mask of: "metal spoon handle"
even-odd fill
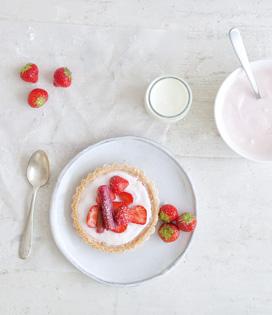
[[[232,28],[229,32],[229,34],[230,40],[238,58],[252,86],[253,90],[256,95],[257,98],[261,98],[261,96],[258,87],[251,69],[249,61],[245,47],[239,30],[238,28]]]
[[[21,241],[19,252],[20,258],[25,259],[30,255],[32,245],[33,225],[34,212],[35,208],[35,203],[38,190],[38,188],[34,188],[29,212],[26,224]]]

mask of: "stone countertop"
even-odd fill
[[[31,0],[3,0],[0,10],[1,65],[0,84],[1,101],[0,128],[0,314],[66,314],[115,314],[120,315],[131,314],[208,314],[272,314],[272,253],[271,249],[272,231],[271,191],[272,169],[271,164],[258,164],[240,158],[225,145],[217,132],[213,116],[214,98],[222,80],[239,65],[226,35],[230,27],[240,26],[252,60],[272,57],[271,1],[226,1],[198,0],[192,1],[176,0],[78,1],[50,0],[42,2]],[[192,246],[176,267],[164,277],[138,287],[126,288],[105,287],[84,276],[68,263],[57,249],[52,239],[48,218],[50,198],[56,179],[64,165],[76,154],[87,146],[105,138],[124,135],[134,135],[148,137],[161,143],[174,153],[194,184],[198,201],[198,226]],[[146,114],[143,104],[145,89],[151,80],[162,74],[179,75],[188,81],[193,91],[193,106],[187,118],[172,126],[154,120]],[[37,149],[44,149],[49,156],[53,173],[50,182],[39,194],[35,219],[34,249],[29,260],[23,261],[18,258],[18,245],[25,220],[31,191],[24,176],[29,155]],[[27,106],[25,99],[32,86],[18,79],[18,69],[27,62],[36,62],[40,68],[40,80],[36,86],[46,88],[49,93],[49,102],[38,111]],[[69,66],[73,72],[73,86],[68,89],[56,89],[51,84],[53,69],[63,65]]]

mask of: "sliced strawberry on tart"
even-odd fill
[[[72,212],[73,224],[78,234],[92,247],[108,252],[122,252],[134,248],[146,240],[155,230],[155,226],[157,222],[159,209],[157,193],[152,183],[144,174],[141,170],[127,165],[117,165],[115,164],[102,167],[95,170],[82,180],[73,197],[72,208]]]

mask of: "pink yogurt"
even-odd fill
[[[215,117],[218,129],[222,137],[231,148],[239,154],[249,159],[260,161],[272,161],[272,61],[268,60],[263,60],[251,63],[252,68],[259,89],[262,97],[261,99],[257,99],[252,89],[244,71],[240,68],[233,72],[223,83],[217,95],[215,103]]]

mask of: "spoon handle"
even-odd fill
[[[252,71],[250,65],[246,50],[243,42],[242,37],[238,28],[232,28],[229,32],[229,34],[230,40],[238,58],[252,86],[253,90],[256,95],[257,98],[261,98],[261,96],[256,82]]]
[[[21,241],[19,252],[19,254],[20,258],[25,259],[29,257],[31,251],[32,243],[33,227],[33,223],[35,204],[36,198],[38,190],[38,188],[34,188],[32,197],[31,204],[27,220],[23,234]]]

